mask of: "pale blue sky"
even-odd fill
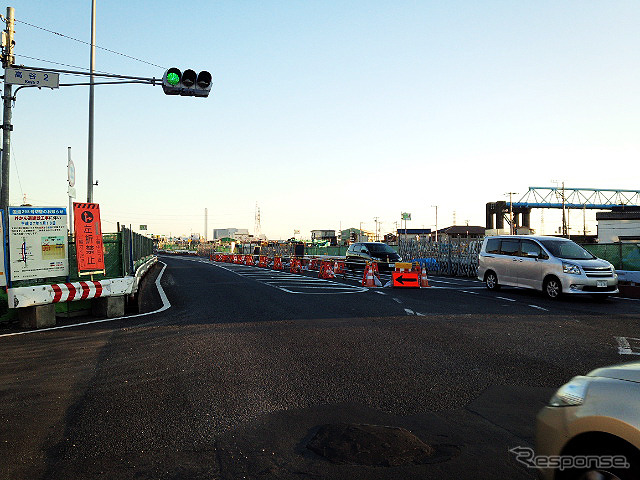
[[[412,227],[434,226],[434,205],[439,205],[439,227],[450,225],[455,210],[458,223],[484,224],[484,205],[512,191],[524,194],[529,185],[544,186],[563,179],[568,186],[638,189],[640,142],[640,44],[637,39],[640,5],[638,1],[503,1],[467,2],[393,1],[295,1],[97,2],[97,44],[166,67],[209,69],[215,83],[209,99],[166,97],[159,86],[96,86],[95,201],[101,204],[106,231],[115,230],[115,222],[149,225],[149,233],[174,234],[204,233],[203,208],[209,208],[209,238],[213,228],[235,227],[253,230],[255,201],[261,208],[263,232],[272,238],[288,238],[293,231],[358,226],[373,229],[373,217],[380,217],[383,231],[390,231],[403,210],[413,213]],[[73,87],[52,91],[20,91],[14,112],[11,202],[21,203],[23,192],[31,204],[66,205],[66,151],[70,145],[77,170],[79,199],[86,200],[88,87]],[[13,1],[18,19],[89,42],[91,0],[50,2]],[[16,23],[16,53],[88,68],[90,47]],[[164,70],[98,50],[96,68],[107,72],[160,77]],[[18,56],[17,62],[35,66],[56,66]],[[555,215],[545,213],[545,232],[550,233]]]

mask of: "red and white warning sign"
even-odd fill
[[[103,241],[102,237],[99,205],[94,203],[78,203],[74,202],[74,219],[76,252],[78,269],[78,273],[94,273],[105,271],[104,258]]]

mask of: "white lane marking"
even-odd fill
[[[403,302],[401,300],[397,298],[393,298],[394,301],[400,304]]]
[[[287,293],[293,294],[310,295],[329,295],[350,294],[361,293],[367,291],[368,289],[364,287],[358,287],[362,290],[347,290],[341,291],[337,289],[330,289],[334,292],[312,292],[292,291],[282,287],[277,288]]]
[[[549,311],[548,309],[535,305],[531,304],[527,305],[532,308],[544,311]]]
[[[495,297],[495,298],[511,302],[516,302],[516,300],[509,298],[498,296]]]
[[[291,294],[320,295],[330,295],[360,293],[368,291],[367,287],[359,287],[332,281],[297,275],[286,272],[279,273],[275,276],[259,276],[255,270],[256,267],[246,267],[246,270],[231,267],[231,268],[216,264],[215,266],[235,274],[255,281]],[[296,291],[309,289],[334,290],[331,292],[314,292]],[[288,284],[286,287],[280,285],[281,283]],[[247,271],[255,274],[246,274]]]
[[[386,293],[379,291],[375,291],[373,292],[381,295],[386,295]]]
[[[165,293],[160,284],[160,281],[167,266],[163,261],[158,261],[164,265],[155,282],[157,288],[161,298],[163,306],[155,311],[139,314],[114,318],[103,319],[69,325],[45,328],[34,330],[4,334],[0,335],[0,338],[5,337],[30,334],[76,327],[93,324],[109,322],[119,320],[129,319],[142,317],[162,312],[170,308],[171,305]]]
[[[283,285],[267,284],[276,288],[282,288],[282,289],[286,288],[307,289],[333,290],[347,290],[351,291],[354,287],[347,285],[340,286],[334,285],[315,286],[307,285]]]
[[[633,298],[621,297],[611,297],[612,300],[624,300],[631,301],[640,302],[640,299]]]
[[[418,312],[414,313],[418,316],[425,316],[425,314]]]
[[[460,278],[456,278],[452,279],[451,277],[445,277],[433,275],[429,275],[429,279],[435,279],[442,278],[451,279],[456,281],[472,283],[479,282],[479,280],[466,279]]]
[[[640,339],[628,337],[614,337],[618,344],[618,350],[619,354],[636,355],[640,355],[640,351],[634,351],[630,344],[629,340],[633,340],[640,343]]]
[[[461,290],[462,293],[472,294],[475,295],[480,295],[476,292],[474,292],[463,290]]]
[[[406,308],[405,307],[405,312],[409,315],[415,315],[414,311],[410,309]]]

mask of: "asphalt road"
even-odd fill
[[[451,479],[533,479],[535,474],[516,463],[508,448],[532,445],[535,414],[557,387],[573,376],[603,365],[635,360],[637,355],[620,355],[617,337],[640,338],[640,302],[615,298],[599,303],[587,298],[550,301],[535,293],[513,289],[490,293],[478,281],[430,277],[431,289],[363,289],[354,277],[332,281],[238,265],[215,264],[204,259],[168,257],[149,275],[141,296],[145,316],[17,335],[0,330],[0,479],[82,479],[105,478],[132,479],[385,479],[398,478]],[[369,466],[335,463],[306,447],[322,424],[380,425],[406,428],[426,444],[447,453],[431,463],[397,466]],[[171,307],[159,313],[151,313],[164,303]],[[160,291],[153,283],[160,276]]]

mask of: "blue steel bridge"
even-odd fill
[[[640,208],[640,190],[604,189],[555,187],[529,187],[528,191],[518,200],[511,205],[509,201],[490,202],[486,204],[486,229],[503,229],[506,215],[512,209],[514,216],[514,224],[523,226],[530,227],[530,213],[532,208],[583,209],[591,209],[608,210],[629,207]]]

